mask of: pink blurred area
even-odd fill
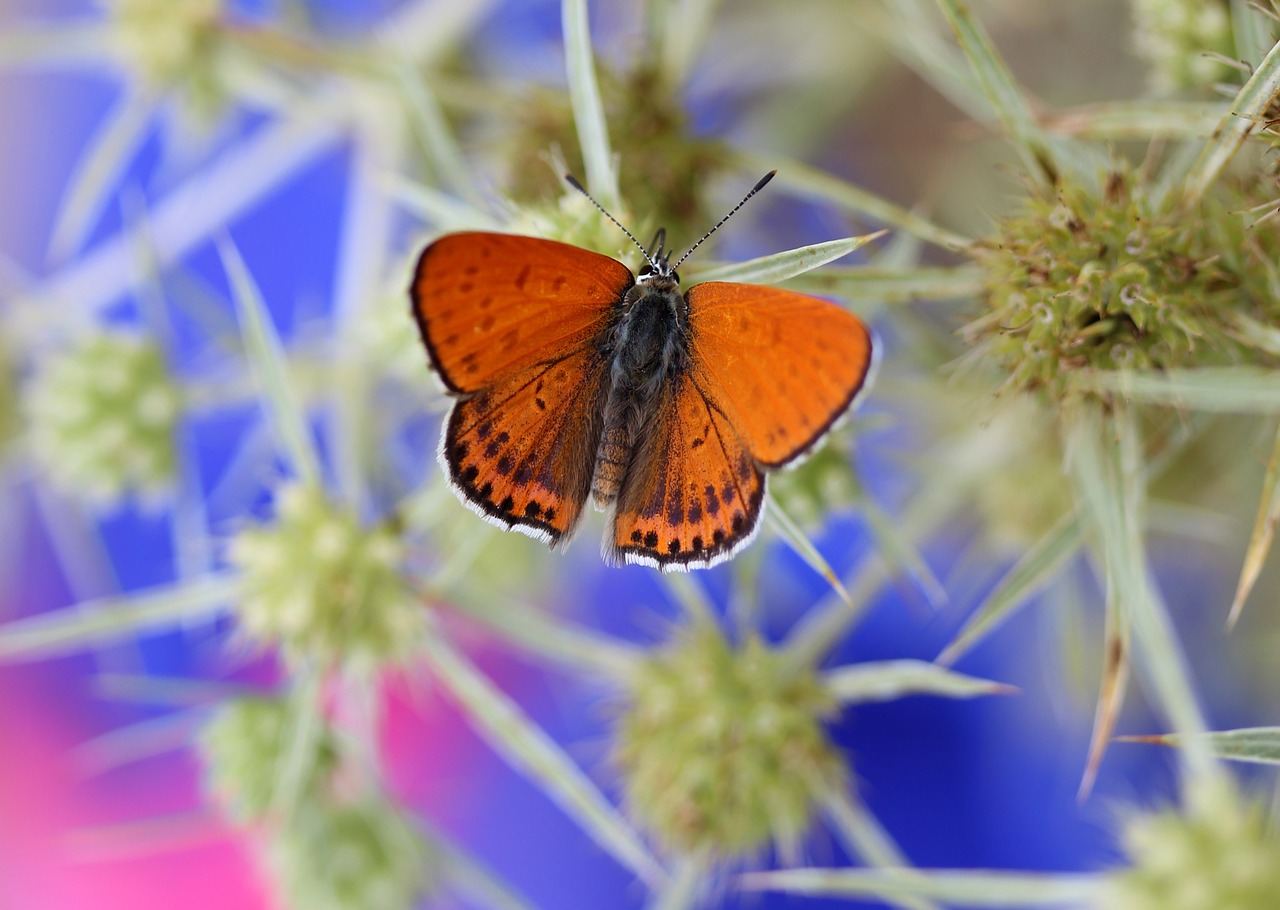
[[[80,684],[88,680],[78,659],[0,669],[0,729],[3,733],[3,764],[0,773],[0,910],[160,910],[168,908],[255,910],[270,907],[244,844],[209,813],[199,811],[199,772],[190,753],[160,757],[98,776],[87,775],[75,752],[95,731],[95,706]]]

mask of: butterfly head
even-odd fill
[[[665,248],[665,229],[659,229],[648,251],[642,248],[646,259],[646,264],[640,268],[637,277],[637,284],[644,285],[659,279],[665,279],[664,284],[678,285],[679,277],[677,272],[670,262],[670,254]]]

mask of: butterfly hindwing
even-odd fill
[[[606,556],[668,569],[707,567],[728,558],[754,536],[761,513],[766,482],[753,457],[727,418],[699,389],[693,372],[685,372],[669,380],[640,444],[632,458],[617,502],[612,535],[606,541]]]
[[[426,247],[419,260],[410,290],[415,317],[435,370],[453,393],[475,393],[549,358],[562,356],[603,331],[622,297],[635,281],[630,271],[615,259],[555,241],[487,232],[462,232],[442,237]]]
[[[778,288],[709,281],[692,287],[685,296],[689,309],[691,359],[699,385],[729,419],[756,460],[764,467],[779,467],[807,452],[846,410],[865,383],[873,362],[872,339],[867,327],[853,315],[828,301]]]
[[[599,442],[606,366],[597,346],[586,343],[564,358],[534,365],[454,405],[441,441],[440,459],[458,492],[473,509],[505,528],[519,530],[554,544],[572,533],[590,491],[594,460]]]

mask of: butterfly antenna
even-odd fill
[[[570,185],[584,196],[611,221],[633,242],[642,253],[651,268],[657,271],[659,267],[648,251],[628,229],[624,226],[596,200],[591,195],[582,185],[579,181],[570,174],[566,173],[564,178]]]
[[[775,176],[778,171],[774,170],[763,176],[739,203],[735,206],[700,239],[682,255],[672,267],[673,270],[678,267],[704,242],[720,227],[739,210]]]

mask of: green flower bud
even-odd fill
[[[1274,305],[1266,288],[1255,288],[1241,262],[1244,233],[1241,217],[1211,201],[1194,212],[1151,211],[1143,194],[1122,174],[1112,174],[1101,191],[1065,180],[1052,195],[1031,195],[1020,214],[1000,221],[998,236],[974,250],[986,270],[986,314],[965,328],[968,341],[981,342],[1008,373],[1007,388],[1044,391],[1052,402],[1071,390],[1072,374],[1090,370],[1155,370],[1240,363],[1251,355],[1235,337],[1232,320],[1242,313],[1267,321]],[[1273,230],[1251,234],[1251,249],[1274,243]]]
[[[124,65],[135,72],[149,85],[162,90],[181,89],[189,103],[204,114],[215,114],[226,102],[228,94],[220,72],[222,43],[219,27],[224,13],[224,0],[106,0],[116,51]]]
[[[1235,56],[1231,19],[1227,0],[1133,0],[1134,41],[1137,52],[1151,64],[1151,83],[1159,91],[1172,91],[1210,87],[1216,82],[1228,79],[1234,71],[1222,61],[1205,55],[1215,53],[1229,58]]]
[[[314,659],[324,664],[343,663],[373,667],[405,656],[422,628],[420,607],[400,572],[405,546],[396,532],[388,527],[363,528],[355,516],[331,503],[320,489],[298,484],[285,487],[278,496],[278,510],[274,523],[244,530],[231,542],[230,560],[243,574],[242,595],[237,609],[242,626],[251,637],[266,644],[279,646],[289,660]]]
[[[160,350],[151,342],[118,332],[105,332],[89,337],[73,349],[50,359],[40,370],[27,391],[24,402],[33,457],[59,487],[109,505],[131,491],[155,495],[172,485],[175,474],[174,427],[180,412],[181,394],[170,376]]]
[[[319,803],[301,806],[294,821],[279,831],[271,842],[269,857],[277,892],[287,906],[309,910],[412,910],[430,885],[432,877],[432,857],[426,840],[390,805],[378,800],[368,800],[335,807]]]
[[[287,702],[271,699],[244,698],[224,704],[200,733],[199,746],[206,770],[205,788],[229,817],[241,825],[265,821],[277,796],[290,733],[295,721]],[[316,742],[316,751],[307,764],[308,776],[302,790],[302,801],[306,802],[324,792],[337,764],[337,750],[331,735],[326,731]]]
[[[1175,811],[1137,815],[1124,825],[1123,842],[1131,867],[1113,875],[1098,910],[1272,910],[1280,893],[1280,841],[1261,806],[1243,805],[1233,795],[1185,815]]]
[[[811,672],[795,672],[783,658],[752,635],[735,651],[714,629],[704,628],[689,632],[647,661],[635,678],[629,706],[621,719],[614,758],[623,776],[627,807],[636,820],[669,849],[732,858],[764,848],[771,840],[785,850],[793,849],[808,825],[816,796],[843,783],[845,771],[822,723],[836,712],[836,701]]]

